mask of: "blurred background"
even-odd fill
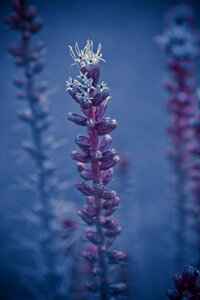
[[[96,47],[100,41],[103,46],[102,52],[106,63],[101,63],[101,78],[108,83],[112,97],[109,106],[109,116],[116,118],[119,125],[113,136],[113,145],[119,150],[119,154],[128,153],[130,161],[129,175],[125,178],[116,171],[116,179],[112,184],[121,194],[121,206],[116,216],[123,228],[123,232],[116,242],[120,248],[127,251],[130,257],[130,278],[133,300],[158,300],[165,299],[166,290],[172,285],[171,278],[175,270],[173,258],[174,244],[171,235],[171,224],[173,220],[171,192],[169,185],[170,179],[170,164],[166,157],[169,140],[165,132],[165,128],[168,122],[168,115],[165,108],[167,96],[162,84],[167,75],[164,69],[165,56],[154,42],[154,37],[163,31],[163,18],[165,11],[172,6],[182,2],[173,0],[144,0],[120,1],[116,0],[58,1],[32,0],[27,2],[36,5],[39,15],[44,19],[45,27],[38,35],[45,43],[44,57],[47,63],[41,77],[48,81],[49,87],[47,93],[53,120],[52,133],[63,146],[56,149],[53,153],[58,176],[68,183],[60,196],[63,199],[72,201],[79,207],[83,204],[82,196],[72,187],[78,176],[74,163],[68,155],[74,147],[74,137],[81,131],[67,120],[67,112],[77,110],[77,106],[66,92],[65,80],[77,73],[77,66],[71,67],[72,60],[69,54],[68,45],[74,45],[76,40],[82,48],[87,39],[91,39]],[[0,99],[1,103],[0,122],[1,145],[0,150],[0,246],[0,294],[0,298],[8,300],[29,299],[25,291],[16,267],[19,264],[31,264],[30,252],[16,248],[15,235],[29,231],[22,221],[14,219],[17,212],[19,219],[23,208],[31,206],[35,199],[31,192],[18,185],[21,177],[32,171],[32,164],[29,157],[22,153],[21,142],[30,132],[18,119],[15,111],[21,106],[15,97],[15,88],[12,83],[13,76],[18,72],[6,48],[9,43],[16,41],[16,32],[12,31],[3,23],[3,18],[11,11],[11,0],[0,0],[0,67]],[[194,9],[196,17],[196,27],[200,29],[200,6],[198,0],[187,1]],[[200,65],[197,59],[195,67],[197,81],[200,82]],[[192,263],[193,258],[189,257],[188,263]]]

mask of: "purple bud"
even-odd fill
[[[88,229],[86,231],[86,235],[87,237],[90,241],[91,242],[96,245],[99,245],[101,243],[101,239],[99,235],[97,234],[98,233],[92,230]]]
[[[110,200],[116,197],[117,195],[115,191],[113,190],[111,190],[107,189],[109,190],[104,190],[101,196],[102,196],[102,198],[106,200]]]
[[[96,253],[90,251],[86,251],[84,252],[83,252],[82,256],[88,261],[93,264],[97,262],[98,258]]]
[[[94,197],[93,196],[89,196],[88,198],[87,196],[87,202],[88,206],[94,206],[95,204]]]
[[[115,156],[112,160],[104,162],[101,163],[100,168],[102,170],[106,170],[111,168],[119,162],[120,160],[119,156]]]
[[[18,115],[20,119],[27,122],[31,122],[33,117],[32,114],[32,113],[31,109],[27,108],[25,108],[25,109],[19,112]]]
[[[76,144],[80,146],[86,147],[90,147],[91,145],[90,138],[86,136],[82,135],[78,135],[75,139]]]
[[[122,282],[120,283],[118,283],[110,286],[112,293],[112,294],[117,295],[121,294],[122,293],[123,293],[126,288],[126,284]]]
[[[105,100],[109,97],[109,90],[105,90],[102,92],[98,92],[94,95],[93,102],[92,101],[93,106],[98,106]]]
[[[75,150],[71,152],[71,155],[72,159],[76,160],[83,163],[87,163],[90,162],[90,156],[89,156],[86,154],[82,152]]]
[[[104,162],[106,162],[112,160],[117,154],[117,153],[116,149],[112,148],[113,149],[110,149],[104,152],[103,153],[101,161]]]
[[[75,113],[68,113],[68,120],[72,121],[73,122],[78,125],[82,126],[86,126],[87,124],[87,118]]]
[[[96,276],[97,275],[100,273],[100,269],[99,268],[95,266],[95,267],[92,268],[91,273]]]
[[[116,250],[112,250],[112,251],[107,252],[107,255],[111,264],[116,264],[121,262],[124,261],[124,260],[126,257],[127,256],[125,252]]]
[[[98,107],[97,106],[96,111],[95,115],[97,120],[103,117],[106,111],[107,107],[107,103],[103,103]]]
[[[103,137],[102,138],[100,145],[99,150],[102,151],[102,152],[107,150],[110,146],[112,142],[112,137],[109,135],[107,134]]]
[[[107,210],[113,209],[114,208],[119,205],[120,200],[119,197],[115,197],[114,199],[105,201],[103,205],[103,208]]]
[[[94,178],[92,170],[83,170],[83,172],[82,170],[80,174],[83,179],[88,180],[92,180]]]
[[[89,225],[91,225],[95,223],[96,219],[96,214],[97,212],[95,207],[93,207],[85,205],[86,206],[83,206],[81,210],[79,212],[80,217]]]
[[[76,165],[79,172],[81,172],[85,170],[89,170],[88,169],[84,163],[78,162]]]
[[[75,185],[77,189],[85,195],[88,196],[92,196],[94,193],[93,189],[88,186],[88,185],[83,182],[80,182],[80,181],[75,184]]]
[[[102,119],[97,122],[95,127],[99,135],[104,135],[112,131],[117,127],[117,123],[115,119],[111,119],[108,117]]]
[[[107,170],[102,172],[102,182],[104,186],[110,182],[112,178],[113,174],[113,169],[111,168]]]

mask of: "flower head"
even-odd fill
[[[165,17],[165,28],[164,33],[156,37],[156,40],[160,47],[166,51],[166,53],[171,55],[175,58],[182,59],[186,59],[195,57],[199,54],[200,50],[200,37],[198,32],[193,29],[193,11],[191,7],[187,5],[178,5],[167,13]]]
[[[101,43],[99,43],[96,54],[93,50],[93,43],[91,40],[87,40],[85,47],[82,49],[79,48],[79,46],[77,42],[75,44],[75,49],[72,48],[72,46],[69,46],[70,50],[70,54],[74,61],[74,64],[80,65],[80,67],[85,67],[89,65],[96,65],[101,61],[106,61],[102,58],[102,54],[101,51],[102,47]]]

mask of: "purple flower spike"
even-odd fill
[[[196,300],[200,299],[200,281],[199,283],[200,276],[200,272],[195,268],[191,266],[187,266],[182,273],[176,273],[173,278],[176,289],[177,290],[168,290],[167,295],[168,298],[172,300],[182,300],[186,299],[191,300]]]
[[[75,113],[70,113],[69,120],[79,125],[86,126],[87,131],[87,135],[78,135],[75,140],[81,151],[72,151],[72,158],[78,161],[77,168],[82,178],[93,183],[89,185],[84,182],[78,182],[76,186],[87,198],[87,204],[79,211],[79,215],[86,224],[91,227],[86,230],[86,236],[96,249],[96,254],[93,256],[86,252],[82,255],[91,265],[91,272],[94,277],[94,283],[87,286],[90,291],[99,292],[101,300],[109,300],[115,295],[121,294],[125,288],[125,283],[113,284],[110,277],[111,265],[122,262],[125,257],[124,252],[109,249],[115,238],[121,233],[122,229],[111,217],[119,204],[119,199],[115,191],[104,187],[111,181],[113,173],[112,167],[119,162],[119,157],[115,148],[110,148],[112,139],[108,134],[116,128],[117,124],[116,120],[105,116],[108,101],[110,100],[110,92],[105,82],[99,83],[100,71],[98,63],[103,60],[101,52],[101,45],[99,44],[96,54],[93,50],[93,42],[87,41],[86,46],[81,50],[76,42],[75,47],[75,51],[70,45],[70,53],[75,63],[79,68],[79,75],[74,79],[70,78],[67,82],[67,90],[74,100],[80,105],[83,115],[79,115]]]
[[[171,145],[168,153],[174,169],[174,190],[176,199],[176,214],[177,218],[176,223],[176,241],[177,255],[176,260],[178,268],[185,262],[185,253],[186,239],[185,235],[187,223],[187,217],[186,200],[187,202],[186,188],[188,176],[187,169],[189,154],[187,147],[192,137],[191,119],[193,118],[196,106],[195,84],[194,73],[194,59],[199,55],[200,49],[200,38],[199,33],[194,30],[193,23],[194,19],[192,8],[187,5],[178,5],[167,12],[165,19],[165,28],[163,34],[158,36],[156,40],[161,49],[166,53],[167,57],[166,65],[172,77],[165,82],[166,89],[170,92],[170,96],[166,106],[170,115],[170,119],[167,131],[171,139]]]

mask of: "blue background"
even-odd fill
[[[167,95],[162,86],[163,80],[168,76],[164,68],[165,57],[153,40],[154,36],[162,32],[163,28],[163,16],[166,9],[180,2],[172,0],[158,1],[139,0],[83,1],[78,0],[74,1],[34,1],[29,2],[36,5],[38,9],[38,14],[45,20],[45,28],[37,35],[45,41],[46,49],[44,55],[47,63],[41,78],[47,79],[51,92],[49,96],[52,115],[54,119],[53,133],[57,139],[67,138],[67,145],[54,152],[54,159],[58,167],[58,175],[69,181],[70,186],[78,177],[74,164],[69,157],[69,153],[74,147],[74,136],[79,133],[79,128],[67,121],[67,111],[77,111],[77,106],[65,91],[65,79],[77,73],[76,66],[71,67],[72,60],[69,54],[68,45],[74,45],[76,40],[82,48],[87,38],[92,39],[96,48],[99,41],[103,44],[103,53],[106,63],[101,63],[101,78],[108,83],[111,90],[112,98],[110,102],[108,115],[117,119],[119,124],[117,129],[113,134],[113,143],[120,152],[127,151],[131,157],[131,168],[129,176],[129,193],[122,192],[121,207],[117,215],[123,227],[123,232],[117,243],[131,255],[131,285],[134,295],[133,299],[158,300],[165,299],[165,291],[172,285],[171,278],[174,271],[173,252],[173,241],[171,225],[173,221],[171,191],[168,184],[170,180],[170,166],[166,156],[168,145],[168,139],[165,133],[165,128],[168,121],[168,116],[165,110]],[[0,133],[1,137],[0,158],[0,240],[1,287],[0,292],[2,299],[22,299],[23,290],[18,274],[12,270],[13,263],[30,263],[28,253],[17,251],[13,239],[13,235],[24,230],[24,224],[12,220],[12,212],[20,212],[23,207],[32,203],[34,199],[31,193],[25,190],[19,190],[14,179],[31,172],[32,165],[28,157],[24,156],[20,146],[21,141],[29,134],[24,124],[20,124],[16,116],[16,111],[21,105],[15,98],[15,88],[11,81],[17,71],[12,59],[5,49],[8,43],[16,41],[16,32],[11,31],[1,21],[0,26],[0,99],[1,103],[0,116]],[[71,187],[61,196],[78,203],[81,196]],[[10,1],[0,1],[0,20],[10,12],[11,5]],[[200,6],[198,0],[186,2],[191,4],[195,10],[197,27],[200,27]],[[199,65],[197,61],[196,68],[197,79],[200,80]],[[19,298],[18,293],[22,293]]]

